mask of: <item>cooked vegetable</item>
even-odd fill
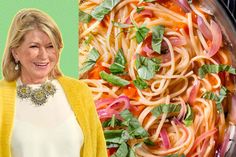
[[[193,119],[194,117],[193,112],[189,104],[187,104],[187,114],[184,120],[184,124],[187,126],[189,126],[193,123]]]
[[[208,28],[201,16],[198,16],[197,18],[197,22],[199,29],[206,39],[211,40],[212,40],[212,34],[210,30]]]
[[[84,12],[80,10],[79,11],[79,22],[88,23],[91,21],[92,17],[91,15]]]
[[[222,71],[226,71],[227,72],[235,75],[236,73],[236,69],[228,65],[224,65],[222,64],[218,65],[212,64],[204,64],[203,66],[199,68],[198,73],[201,78],[204,78],[207,73],[218,73]]]
[[[148,134],[146,130],[141,126],[138,120],[134,117],[133,116],[128,110],[125,110],[120,114],[122,118],[124,118],[125,121],[122,124],[127,126],[128,128],[129,135],[135,138],[143,138],[148,136]]]
[[[127,142],[130,137],[127,131],[125,130],[104,130],[104,134],[106,141],[107,145],[109,143],[122,144],[123,142]]]
[[[93,68],[93,67],[96,63],[96,62],[100,56],[99,52],[94,48],[92,48],[92,49],[89,53],[86,60],[82,65],[82,67],[79,71],[79,74],[82,74],[88,71],[92,68]]]
[[[167,132],[165,128],[162,128],[160,132],[160,137],[162,138],[162,142],[165,148],[168,149],[171,147],[170,140],[168,136]]]
[[[148,85],[144,80],[139,77],[138,76],[136,80],[133,80],[134,85],[139,89],[141,90],[147,88],[148,86]]]
[[[165,30],[164,26],[156,26],[152,27],[152,49],[156,52],[160,54],[161,54],[161,45],[163,38],[164,32],[164,28]]]
[[[208,48],[210,49],[208,53],[207,52],[207,56],[211,57],[215,55],[217,53],[221,46],[222,42],[222,32],[219,25],[215,22],[212,20],[211,19],[211,23],[210,27],[212,36],[212,42],[210,47]]]
[[[145,80],[149,80],[154,77],[156,72],[159,71],[160,67],[160,60],[156,58],[152,58],[150,60],[149,58],[138,55],[137,55],[135,63],[138,74],[140,78]]]
[[[101,4],[94,8],[91,13],[92,16],[99,21],[102,21],[105,15],[109,13],[120,1],[121,0],[104,0]]]
[[[115,154],[114,154],[110,157],[127,157],[127,156],[129,152],[129,150],[127,145],[124,141],[119,147]]]
[[[102,79],[114,85],[119,86],[126,86],[126,85],[130,84],[130,82],[119,77],[112,74],[109,74],[104,71],[103,71],[99,73],[101,74],[100,75]]]
[[[216,95],[215,93],[208,91],[204,93],[202,97],[206,99],[212,100],[216,102],[217,111],[220,113],[224,112],[223,111],[222,104],[221,104],[226,96],[228,92],[227,87],[226,89],[223,85],[220,90],[220,91],[219,95]]]
[[[191,12],[191,9],[187,0],[178,0],[176,1],[178,5],[182,8],[184,12],[187,12],[185,13]]]
[[[132,26],[134,25],[121,23],[120,22],[116,22],[112,21],[112,23],[115,27],[124,28],[128,28]]]
[[[161,114],[165,113],[167,114],[172,113],[176,113],[180,112],[181,106],[180,104],[162,104],[152,109],[151,112],[155,117],[159,117]]]
[[[93,35],[90,34],[84,41],[84,44],[89,45],[93,38]]]
[[[142,42],[146,37],[149,31],[149,29],[148,28],[144,26],[138,27],[137,26],[135,27],[136,31],[136,40],[138,44]]]
[[[111,119],[104,122],[102,124],[103,127],[110,127],[114,128],[116,126],[121,126],[121,121],[118,119],[116,119],[115,114],[113,114]]]
[[[142,127],[139,122],[128,110],[125,110],[121,112],[120,115],[124,120],[122,123],[120,128],[124,128],[123,129],[117,130],[105,130],[104,133],[107,145],[107,147],[111,148],[112,147],[119,147],[115,154],[112,155],[112,157],[135,157],[134,149],[127,145],[128,140],[130,140],[136,138],[140,139],[143,138],[143,140],[147,140],[148,135],[147,131],[143,128]]]
[[[122,49],[119,49],[115,57],[114,63],[110,66],[110,70],[112,74],[120,74],[124,72],[125,68],[126,60]]]
[[[137,7],[136,9],[137,13],[139,13],[144,10],[144,7]]]

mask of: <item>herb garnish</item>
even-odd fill
[[[79,73],[80,75],[90,70],[96,63],[96,62],[98,59],[100,55],[98,51],[94,48],[92,48],[92,49],[89,53],[86,60],[82,65],[82,67],[79,71]]]

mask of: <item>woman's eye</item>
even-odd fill
[[[54,48],[53,45],[49,45],[48,48]]]
[[[36,48],[39,47],[35,45],[31,45],[30,48]]]

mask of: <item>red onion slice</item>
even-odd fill
[[[211,21],[211,25],[212,39],[212,43],[209,49],[209,52],[207,54],[208,57],[211,57],[215,55],[218,51],[219,50],[222,43],[222,33],[220,28],[217,23],[212,20]]]
[[[111,103],[116,99],[112,98],[102,98],[104,99],[100,99],[96,101],[95,100],[96,109],[99,109],[103,106]]]
[[[198,80],[195,80],[194,84],[190,93],[188,101],[190,105],[194,105],[193,104],[196,98],[198,91],[199,91],[200,83]]]
[[[163,144],[166,149],[172,148],[171,147],[171,146],[169,138],[167,132],[165,128],[162,128],[160,132],[160,136],[162,139]]]
[[[191,12],[191,9],[188,2],[186,1],[188,0],[177,0],[176,3],[182,8],[185,13],[187,13]]]
[[[236,95],[233,95],[232,98],[231,110],[229,112],[229,118],[230,122],[232,122],[235,126],[236,124]]]
[[[212,33],[211,32],[200,15],[199,17],[198,15],[197,19],[197,23],[200,31],[206,39],[210,40],[211,42],[212,40]]]
[[[187,44],[186,40],[184,38],[174,37],[170,37],[169,39],[173,47],[175,46],[179,47],[177,46],[182,46]]]
[[[144,9],[146,10],[144,10],[139,13],[140,15],[152,18],[153,16],[153,12],[150,10]]]
[[[227,146],[229,142],[230,134],[230,129],[228,129],[224,136],[224,140],[221,146],[219,151],[220,157],[224,157],[226,152]]]
[[[123,95],[121,96],[120,96],[107,107],[107,109],[114,109],[120,112],[126,109],[129,109],[130,107],[130,101],[128,97]],[[123,103],[122,102],[124,103],[123,107],[122,104],[119,103]]]
[[[146,53],[147,56],[151,56],[153,52],[154,54],[154,52],[150,47],[149,49],[148,44],[144,44],[146,45],[141,49]]]

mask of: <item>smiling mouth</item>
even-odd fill
[[[43,68],[48,67],[46,66],[50,63],[46,62],[48,63],[35,63],[33,64],[37,67]]]

